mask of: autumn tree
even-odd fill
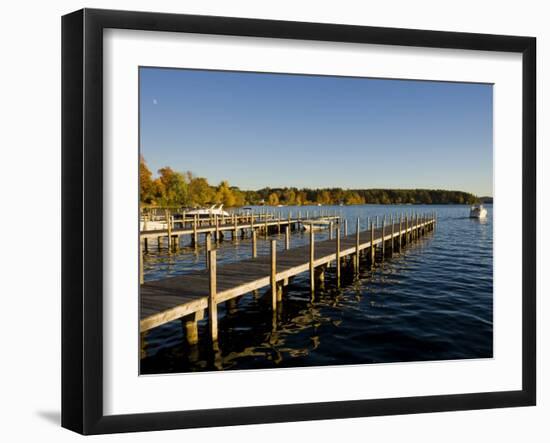
[[[184,206],[188,204],[188,185],[183,174],[174,171],[169,167],[165,167],[158,170],[159,176],[157,190],[158,194],[157,197],[158,201],[157,202],[164,206]]]
[[[271,206],[277,206],[279,203],[279,198],[277,194],[278,193],[273,192],[269,195],[268,200],[268,204]]]
[[[139,172],[140,188],[140,201],[147,204],[151,204],[154,198],[154,188],[152,176],[152,173],[147,166],[144,157],[140,156]]]
[[[213,190],[210,186],[205,178],[200,177],[196,177],[191,180],[188,187],[190,198],[190,206],[204,206],[213,202],[215,194]]]

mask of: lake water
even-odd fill
[[[285,292],[279,316],[274,320],[268,298],[261,295],[248,294],[238,301],[237,309],[227,313],[225,304],[219,304],[219,342],[214,348],[209,340],[206,319],[199,323],[200,343],[196,346],[188,346],[179,321],[175,321],[147,332],[142,344],[141,374],[199,371],[378,363],[458,359],[491,358],[493,354],[493,233],[492,205],[487,205],[488,218],[484,221],[469,218],[469,207],[463,205],[365,206],[273,208],[283,214],[319,210],[339,211],[348,220],[350,233],[354,232],[357,217],[361,218],[362,230],[367,228],[367,217],[415,212],[436,213],[438,222],[435,232],[429,233],[370,270],[364,265],[358,277],[346,276],[340,289],[335,288],[333,270],[329,268],[324,285],[311,300],[307,272],[295,278]],[[145,260],[145,280],[153,280],[172,275],[181,275],[197,269],[204,269],[204,249],[180,248],[178,253],[170,255],[151,246]],[[221,243],[218,250],[218,264],[222,264],[251,257],[251,244],[248,238],[235,245],[230,239]],[[291,247],[308,244],[308,233],[297,232],[292,234]],[[269,254],[269,242],[259,235],[258,254]],[[327,231],[319,231],[315,240],[328,238]],[[284,236],[270,236],[279,239],[279,247],[284,248]],[[181,245],[188,245],[190,239],[184,238]]]

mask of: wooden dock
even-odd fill
[[[248,233],[251,237],[253,232],[260,231],[267,236],[274,233],[280,234],[288,226],[292,231],[305,223],[309,223],[313,220],[328,224],[332,221],[336,220],[340,217],[335,213],[328,213],[316,212],[311,218],[308,210],[304,219],[301,212],[294,215],[290,211],[285,218],[279,214],[270,213],[256,214],[233,214],[226,216],[212,216],[205,219],[197,217],[188,218],[184,215],[180,220],[168,214],[165,217],[166,229],[140,230],[140,237],[143,241],[145,252],[150,247],[149,240],[155,238],[157,247],[161,248],[164,240],[170,250],[176,249],[180,244],[180,238],[184,236],[190,236],[192,246],[197,246],[199,242],[199,236],[203,235],[205,245],[209,234],[217,242],[223,239],[225,233],[230,232],[233,240],[244,239]]]
[[[181,319],[189,344],[195,344],[198,340],[198,322],[208,313],[209,335],[214,342],[218,336],[218,305],[259,289],[270,288],[271,307],[276,313],[277,305],[283,301],[283,288],[291,278],[303,273],[309,273],[309,285],[313,293],[318,282],[324,279],[324,272],[329,264],[335,267],[336,281],[339,286],[344,259],[351,263],[351,268],[357,273],[362,265],[373,266],[376,260],[382,260],[435,228],[436,219],[434,214],[403,217],[384,219],[379,227],[373,220],[367,230],[359,231],[359,218],[356,233],[347,235],[347,219],[342,224],[338,217],[329,227],[329,240],[315,242],[315,230],[309,230],[309,245],[290,248],[290,236],[287,228],[285,238],[285,250],[277,250],[277,240],[271,240],[271,250],[269,255],[256,257],[254,253],[251,259],[218,266],[216,259],[216,248],[208,251],[207,269],[180,276],[151,281],[141,284],[140,297],[140,329],[142,333],[177,319]]]

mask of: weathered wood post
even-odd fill
[[[219,218],[217,214],[216,214],[214,218],[215,224],[215,239],[217,243],[220,242],[220,237],[219,222]]]
[[[234,228],[233,230],[232,239],[236,242],[238,242],[238,225],[237,218],[235,217],[233,217],[233,224]]]
[[[382,220],[382,238],[381,236],[382,242],[382,260],[384,260],[385,254],[385,227],[386,217],[384,216]]]
[[[407,244],[410,242],[409,231],[409,220],[408,213],[405,217],[406,226],[405,231],[405,244]]]
[[[347,217],[344,221],[344,236],[346,236],[347,238],[348,232],[348,222]]]
[[[280,234],[281,232],[281,216],[280,211],[278,215],[277,228],[277,234]]]
[[[288,250],[290,249],[290,227],[287,225],[285,228],[285,249]]]
[[[393,215],[392,213],[390,218],[391,226],[391,253],[393,256],[394,250],[394,220]]]
[[[210,334],[212,341],[217,341],[218,337],[218,329],[217,306],[217,299],[216,295],[217,291],[217,275],[216,250],[214,249],[209,252],[209,260],[210,264],[209,271],[209,295],[208,302],[209,322],[209,326]]]
[[[255,258],[257,257],[257,238],[256,231],[254,228],[252,231],[252,257]]]
[[[147,253],[148,253],[148,238],[146,237],[143,238],[143,242],[144,252]]]
[[[310,245],[309,263],[310,283],[310,289],[312,293],[315,291],[315,269],[314,265],[315,255],[315,245],[314,247],[315,238],[312,224],[310,226],[310,233],[309,237]]]
[[[361,218],[357,217],[356,226],[356,234],[355,255],[355,272],[358,273],[359,271],[360,259],[359,255],[360,241],[360,219]]]
[[[374,227],[378,228],[379,224],[379,218],[377,214],[376,217],[376,226]]]
[[[403,245],[403,214],[402,212],[399,216],[399,240],[397,243],[399,250],[399,252],[401,252],[401,248]]]
[[[206,267],[208,270],[210,266],[209,259],[210,261],[210,256],[209,254],[212,249],[212,241],[211,239],[212,235],[211,231],[206,233],[205,242],[205,255]]]
[[[337,285],[339,288],[340,284],[341,270],[340,251],[341,235],[341,230],[340,221],[339,219],[337,223],[336,242],[336,275]]]
[[[268,218],[266,213],[265,215],[264,226],[265,236],[266,240],[268,237]]]
[[[333,238],[333,224],[332,220],[329,224],[329,239],[332,240]]]
[[[142,243],[140,238],[139,243],[139,278],[140,284],[144,284],[144,257]]]
[[[375,229],[374,224],[371,220],[371,230],[370,253],[371,257],[370,258],[371,266],[374,266],[375,262],[375,254],[374,235],[374,231]]]
[[[271,270],[270,277],[271,293],[272,309],[276,312],[277,304],[277,297],[276,266],[277,240],[271,240]]]
[[[194,215],[193,228],[193,245],[196,249],[198,246],[198,233],[197,229],[198,221],[198,215],[196,214]]]
[[[143,219],[143,231],[147,231],[148,225],[148,218],[149,218],[148,214],[144,214]]]
[[[172,246],[172,232],[170,218],[169,212],[166,208],[165,213],[165,217],[167,224],[168,244],[168,251],[171,252]]]
[[[198,329],[198,321],[203,319],[204,313],[205,311],[201,310],[185,317],[181,318],[181,323],[187,339],[187,343],[192,346],[197,344],[199,340]]]

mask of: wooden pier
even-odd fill
[[[251,259],[218,266],[216,258],[216,249],[207,250],[206,270],[141,284],[140,297],[140,329],[142,333],[174,320],[181,319],[189,345],[198,342],[198,323],[207,312],[210,338],[215,342],[218,337],[218,319],[217,308],[220,303],[231,301],[245,294],[264,288],[270,288],[271,309],[276,312],[278,304],[283,302],[283,289],[293,277],[308,272],[310,289],[314,293],[317,283],[324,281],[324,273],[329,265],[335,268],[336,284],[340,285],[341,274],[345,263],[352,272],[358,273],[361,266],[373,266],[376,260],[383,260],[435,228],[436,221],[435,214],[419,215],[393,218],[371,221],[368,229],[347,235],[347,220],[342,223],[338,217],[329,226],[329,240],[315,242],[315,229],[309,229],[309,245],[290,248],[290,233],[287,225],[284,250],[277,249],[277,240],[271,240],[271,254],[257,257],[254,250]],[[361,225],[357,219],[357,229]]]
[[[146,252],[149,247],[149,239],[155,239],[157,247],[161,248],[164,240],[170,250],[176,249],[180,243],[180,237],[189,236],[191,245],[195,246],[199,245],[199,236],[203,234],[205,244],[210,234],[216,242],[223,240],[225,233],[230,232],[233,240],[246,237],[247,233],[251,236],[253,232],[262,231],[266,236],[275,233],[279,234],[288,226],[290,230],[294,230],[301,225],[315,221],[327,224],[338,219],[339,215],[332,213],[315,212],[310,219],[309,211],[304,214],[300,213],[293,215],[290,211],[285,218],[280,213],[240,214],[235,213],[225,216],[212,216],[205,218],[183,216],[180,220],[168,214],[164,217],[166,229],[140,230],[140,238],[143,242],[143,247]]]

